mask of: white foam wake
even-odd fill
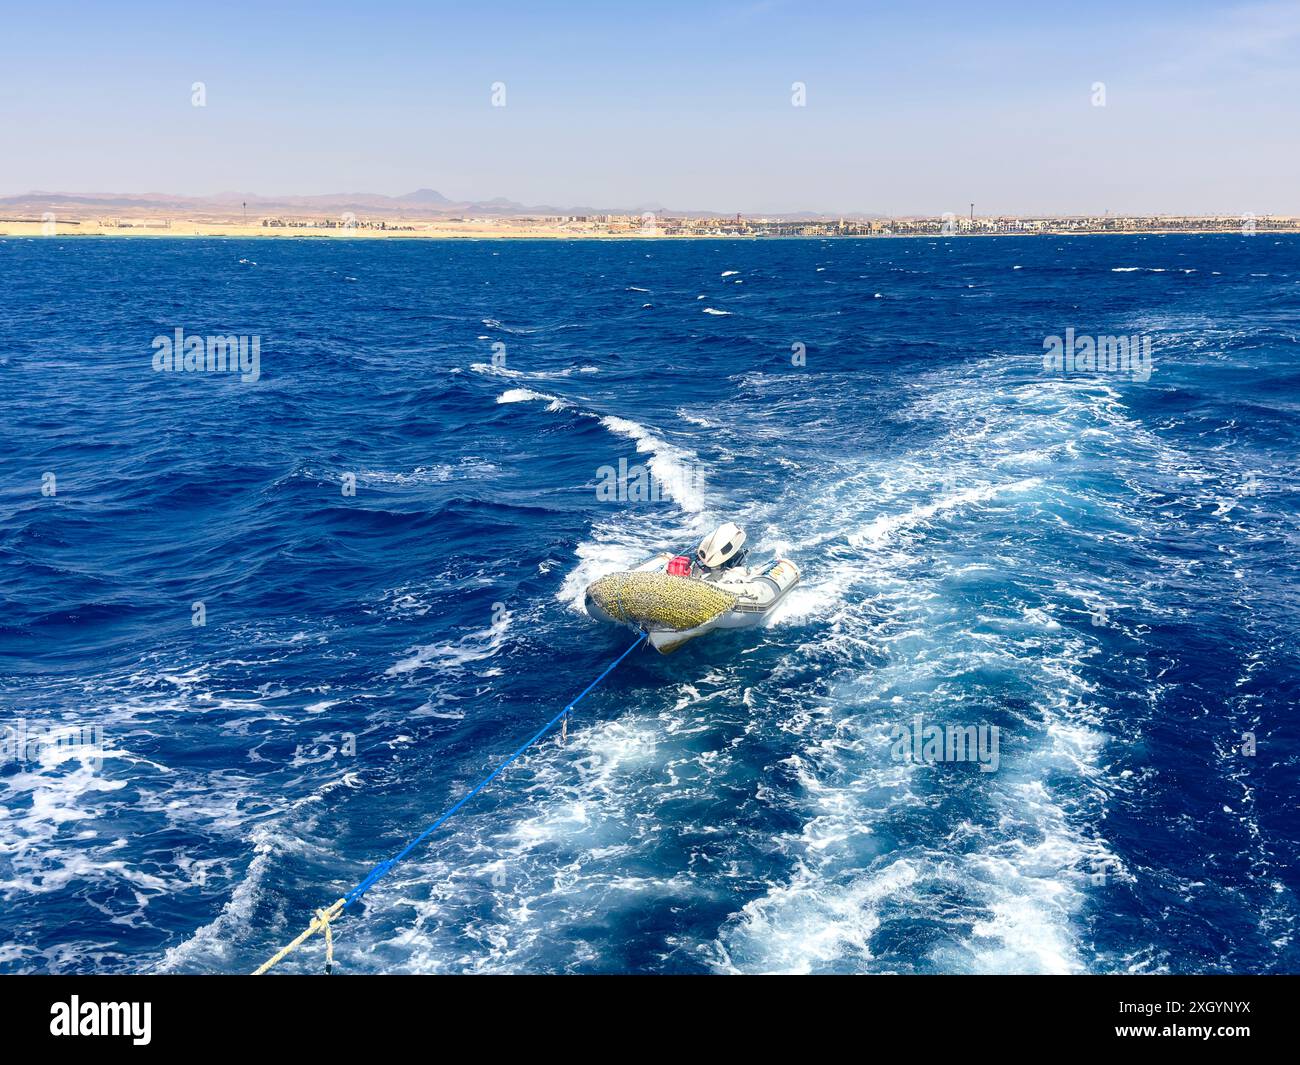
[[[552,395],[540,393],[528,388],[521,387],[508,390],[499,395],[496,402],[500,404],[512,404],[533,401],[547,402],[549,410],[553,412],[565,409],[567,405],[564,401]]]
[[[639,423],[616,416],[604,416],[599,420],[608,430],[635,441],[638,453],[649,454],[648,468],[659,483],[684,510],[698,513],[706,507],[701,464],[697,456],[692,452],[668,443]]]
[[[589,365],[549,371],[543,370],[521,370],[503,365],[479,362],[471,364],[470,368],[473,372],[485,375],[503,377],[520,380],[548,380],[568,378],[574,374],[595,374],[600,372],[597,366]]]

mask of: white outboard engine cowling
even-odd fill
[[[723,524],[702,540],[696,552],[696,561],[703,569],[712,571],[737,561],[746,539],[746,534],[737,524],[729,522]]]

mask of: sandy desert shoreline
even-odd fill
[[[960,230],[947,235],[929,232],[863,233],[814,232],[776,236],[748,233],[668,232],[663,228],[647,230],[631,227],[624,229],[579,229],[542,225],[453,223],[443,222],[421,223],[409,228],[374,228],[334,226],[302,226],[270,228],[261,225],[175,220],[166,225],[107,226],[95,221],[69,220],[50,222],[0,220],[0,238],[71,237],[166,239],[220,238],[281,240],[306,239],[389,240],[454,239],[616,240],[633,239],[713,240],[796,239],[950,239],[956,237],[1214,234],[1238,232],[1221,228],[1183,227],[1091,230],[1083,229],[1046,229],[1035,232],[991,232]],[[1296,233],[1298,229],[1258,226],[1258,234]]]
[[[86,220],[57,220],[53,222],[0,220],[0,236],[27,237],[39,236],[82,237],[178,238],[211,237],[282,239],[309,238],[334,239],[457,238],[480,239],[503,238],[598,238],[642,236],[638,229],[625,232],[579,231],[542,226],[442,223],[418,223],[409,228],[380,228],[308,225],[270,228],[257,224],[170,220],[168,225],[138,223],[128,226],[113,226]]]

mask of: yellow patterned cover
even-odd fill
[[[738,600],[734,594],[700,580],[658,572],[623,572],[602,577],[589,586],[587,594],[597,607],[612,618],[645,629],[682,631],[704,624],[733,608]]]

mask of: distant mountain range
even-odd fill
[[[504,198],[466,201],[452,200],[434,189],[422,188],[397,197],[373,193],[342,193],[308,196],[264,196],[252,193],[227,192],[195,197],[161,193],[61,193],[38,191],[0,198],[0,215],[27,214],[37,216],[46,211],[75,214],[112,214],[139,217],[153,214],[182,215],[196,219],[238,216],[246,209],[250,218],[279,215],[340,215],[347,211],[361,216],[398,219],[540,215],[627,215],[648,212],[693,217],[725,217],[736,213],[707,210],[668,210],[661,204],[649,203],[617,207],[527,205]],[[765,217],[798,220],[832,217],[863,218],[881,216],[859,214],[829,215],[814,212],[778,213],[746,212]]]

